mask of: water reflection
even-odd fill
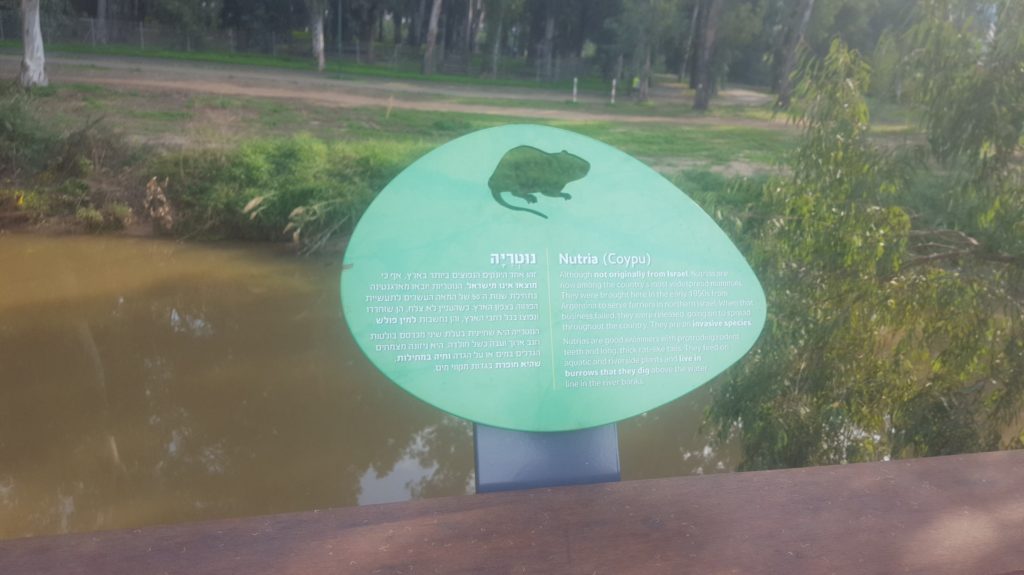
[[[103,529],[333,507],[472,492],[472,426],[419,402],[382,378],[359,353],[340,318],[338,290],[339,258],[305,260],[264,247],[182,244],[144,239],[0,235],[0,538]],[[698,396],[626,422],[620,426],[624,477],[641,478],[732,469],[734,456],[705,452],[706,438],[697,430],[705,399]]]
[[[96,529],[350,505],[389,497],[407,499],[415,493],[464,494],[472,479],[471,439],[468,428],[417,402],[386,382],[359,355],[343,327],[338,306],[338,264],[297,259],[265,250],[194,246],[143,240],[4,236],[0,241],[0,504],[0,537]],[[394,491],[394,481],[403,483],[404,494]]]

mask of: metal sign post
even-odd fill
[[[526,432],[509,430],[474,424],[476,493],[480,493],[619,481],[620,477],[617,424],[610,424],[583,430],[556,432]]]

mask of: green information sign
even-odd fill
[[[357,225],[346,253],[340,288],[345,316],[356,341],[375,366],[405,390],[442,410],[483,424],[525,431],[555,431],[581,429],[621,420],[665,404],[710,380],[744,355],[757,339],[765,319],[765,298],[759,282],[741,254],[707,214],[676,187],[641,162],[601,142],[567,131],[543,126],[515,125],[484,130],[461,137],[428,153],[395,178],[379,195]]]

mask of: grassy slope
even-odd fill
[[[304,103],[251,98],[178,94],[161,94],[109,88],[90,84],[69,84],[48,89],[40,93],[47,101],[45,107],[54,113],[53,120],[70,128],[84,117],[103,115],[107,121],[130,136],[161,143],[165,137],[193,139],[199,145],[224,143],[204,141],[204,130],[217,130],[227,141],[284,136],[305,131],[325,140],[411,140],[437,145],[457,136],[482,128],[512,123],[522,123],[523,119],[474,114],[427,112],[394,109],[389,115],[384,109],[340,109]],[[613,122],[537,121],[541,123],[573,130],[598,139],[645,159],[684,159],[690,162],[720,165],[739,160],[759,164],[773,164],[791,147],[794,140],[792,132],[779,129],[724,125],[669,126],[653,124],[635,125]]]
[[[98,118],[133,143],[142,161],[134,162],[124,169],[94,171],[83,179],[93,191],[91,205],[97,219],[114,201],[140,208],[144,182],[154,175],[174,175],[178,194],[188,194],[199,207],[207,196],[214,203],[198,212],[220,214],[206,223],[232,237],[248,237],[240,232],[232,235],[242,219],[236,203],[244,204],[248,197],[235,198],[226,209],[217,191],[235,188],[224,169],[234,169],[217,158],[237,157],[234,151],[250,142],[268,140],[281,150],[311,145],[286,143],[296,134],[310,134],[319,141],[340,143],[341,148],[330,147],[330,154],[346,149],[369,162],[378,163],[389,154],[404,165],[421,152],[478,129],[523,121],[517,118],[461,113],[442,113],[395,109],[388,112],[379,108],[342,109],[301,102],[187,93],[142,91],[80,83],[54,86],[32,92],[36,114],[51,128],[67,134]],[[541,123],[569,129],[598,139],[640,158],[696,197],[722,190],[729,182],[720,172],[738,162],[764,170],[782,158],[795,140],[794,132],[773,127],[740,127],[726,123],[683,127],[652,124],[637,125],[620,122],[547,121]],[[327,170],[315,179],[325,191],[331,188],[323,178],[342,177]],[[39,188],[40,197],[53,197],[52,185]],[[306,202],[323,201],[312,195]]]

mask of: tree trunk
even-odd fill
[[[719,15],[722,8],[723,0],[710,0],[701,36],[702,40],[699,47],[696,64],[696,77],[697,83],[694,102],[694,110],[707,110],[713,89],[713,80],[711,70],[711,59],[714,51]]]
[[[553,77],[554,49],[554,17],[549,4],[545,27],[545,33],[543,46],[544,48],[544,69],[545,79],[550,81]]]
[[[343,55],[343,9],[342,0],[337,0],[336,11],[336,18],[337,22],[336,38],[337,49],[339,60]]]
[[[577,24],[578,29],[574,46],[573,54],[581,60],[584,58],[584,53],[587,37],[587,20],[589,16],[589,10],[591,3],[587,2],[583,2],[579,9],[579,16]]]
[[[498,17],[495,36],[493,40],[491,71],[492,78],[497,78],[500,55],[503,36],[503,29],[505,10],[507,0],[500,0]]]
[[[429,21],[427,33],[426,46],[424,54],[423,72],[426,76],[434,73],[436,65],[434,58],[434,53],[436,45],[438,28],[438,22],[442,7],[443,0],[433,0]]]
[[[467,58],[468,58],[472,48],[472,40],[471,36],[474,13],[474,0],[467,0],[467,11],[464,30],[464,52]]]
[[[402,40],[402,22],[403,18],[397,9],[392,12],[393,32],[393,42],[395,47],[401,46]]]
[[[645,43],[644,51],[645,59],[641,74],[638,97],[639,101],[646,101],[649,96],[651,73],[652,48],[649,41]]]
[[[791,37],[786,46],[781,74],[776,107],[782,109],[788,108],[790,104],[792,88],[792,76],[796,62],[796,55],[798,47],[803,41],[813,8],[815,0],[803,0],[800,15],[800,19],[796,29],[791,31]]]
[[[324,29],[324,10],[314,7],[311,11],[311,31],[313,55],[317,62],[318,71],[323,72],[325,67],[325,52]]]
[[[20,82],[21,86],[25,88],[48,85],[48,80],[45,71],[45,57],[39,15],[40,0],[21,0],[24,54],[21,67]]]
[[[694,2],[694,9],[691,17],[689,34],[686,41],[683,56],[681,60],[678,76],[678,80],[682,83],[684,76],[687,75],[691,65],[690,60],[693,52],[692,47],[695,45],[699,19],[701,15],[700,8],[701,4],[700,0]]]
[[[448,11],[443,11],[442,16],[439,21],[439,36],[442,40],[439,44],[440,48],[438,61],[443,63],[447,55],[453,51],[454,41],[454,37],[457,31],[456,23],[458,16],[456,10],[452,9],[450,3]]]
[[[96,42],[100,44],[105,44],[108,42],[107,21],[108,10],[107,5],[107,0],[97,0],[96,21]]]
[[[374,32],[377,27],[378,22],[376,5],[371,5],[369,8],[364,5],[361,14],[362,16],[360,24],[360,42],[365,48],[366,62],[373,63],[375,59],[374,40]]]
[[[407,37],[408,44],[411,46],[420,46],[423,42],[424,33],[423,32],[424,21],[426,20],[426,4],[427,0],[419,0],[418,7],[414,14]]]
[[[479,53],[479,47],[475,40],[479,35],[480,27],[484,14],[484,8],[482,0],[473,0],[476,4],[473,23],[471,27],[472,49],[473,53]]]
[[[695,33],[692,35],[690,46],[690,56],[688,64],[689,84],[690,89],[696,90],[698,83],[697,62],[703,43],[703,36],[705,31],[708,14],[708,10],[711,0],[696,0],[698,6],[696,12],[697,17]]]

